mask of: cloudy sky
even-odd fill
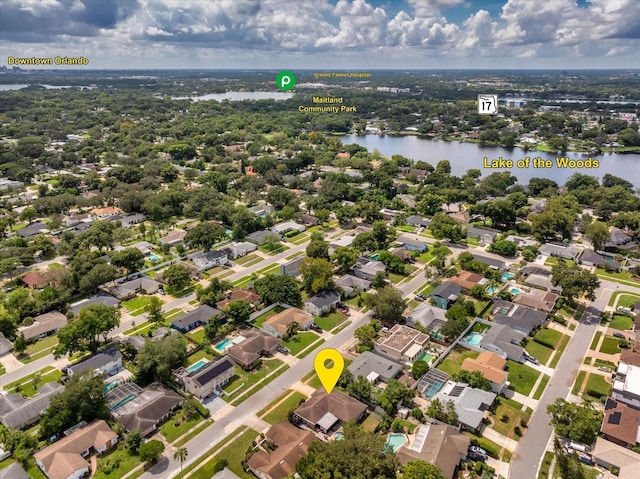
[[[640,68],[640,0],[0,0],[0,65],[7,65],[7,56],[22,57],[84,56],[90,60],[89,68],[210,68],[327,69],[440,68]]]

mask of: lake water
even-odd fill
[[[7,91],[18,90],[26,88],[30,86],[29,84],[0,84],[0,91]],[[61,86],[42,84],[41,83],[33,86],[40,86],[46,89],[67,89],[72,88],[91,89],[95,87],[87,86]]]
[[[293,97],[293,93],[285,92],[264,92],[260,91],[252,92],[248,92],[228,91],[228,92],[216,94],[209,94],[198,96],[191,96],[171,97],[175,100],[190,99],[194,101],[198,101],[215,100],[219,102],[226,100],[232,101],[255,100],[272,99],[280,101],[289,99]]]
[[[370,153],[377,149],[386,157],[398,154],[415,161],[422,160],[435,166],[440,160],[449,160],[453,175],[461,176],[470,168],[480,169],[483,177],[495,171],[511,171],[521,184],[526,184],[532,177],[542,177],[551,179],[562,185],[575,171],[601,178],[606,173],[626,179],[640,188],[640,154],[603,153],[598,155],[570,152],[560,155],[575,160],[585,160],[591,157],[599,162],[599,168],[560,168],[555,165],[556,154],[534,151],[524,152],[521,148],[508,149],[497,147],[482,147],[477,144],[453,141],[421,139],[414,136],[353,135],[339,137],[344,144],[358,144],[367,148]],[[535,168],[530,164],[529,168],[516,168],[515,161],[526,157],[548,159],[554,160],[552,168]],[[513,168],[484,168],[483,159],[486,155],[489,161],[501,157],[505,160],[511,159],[515,162]]]

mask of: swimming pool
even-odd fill
[[[490,294],[492,294],[498,291],[499,287],[495,286],[490,286],[486,288],[486,292]]]
[[[514,277],[514,274],[509,272],[506,272],[502,274],[501,278],[502,282],[506,282],[507,281],[513,277]]]
[[[157,255],[152,253],[148,253],[146,257],[149,261],[156,262],[161,260],[161,258]]]
[[[515,288],[511,288],[510,290],[511,294],[516,295],[522,294],[521,293],[521,291],[519,289]]]
[[[482,334],[476,332],[472,332],[470,335],[465,338],[465,342],[468,344],[476,345],[480,344],[481,340],[482,340],[483,336]]]
[[[433,355],[426,352],[424,352],[416,359],[418,360],[426,362],[428,364],[430,364],[434,357]]]
[[[120,384],[120,382],[119,380],[115,380],[105,385],[104,389],[105,393],[108,392],[116,387]]]
[[[339,431],[334,434],[334,440],[342,440],[344,439],[344,435],[343,433]]]
[[[228,338],[218,343],[214,346],[215,349],[220,352],[224,352],[226,348],[227,348],[233,344],[233,340]]]
[[[407,437],[403,434],[398,433],[389,434],[389,435],[385,445],[392,448],[393,452],[395,452],[408,441]]]
[[[187,368],[187,370],[191,373],[197,371],[203,367],[208,361],[204,359],[201,359]]]
[[[379,260],[379,253],[376,253],[371,256],[370,255],[370,259],[375,261]]]

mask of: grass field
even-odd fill
[[[546,451],[538,473],[538,479],[551,479],[549,477],[550,467],[553,462],[555,457],[553,452],[549,451]]]
[[[287,341],[282,341],[282,346],[286,347],[290,351],[292,355],[296,355],[318,339],[319,339],[318,335],[312,332],[299,332]]]
[[[465,358],[470,358],[474,359],[478,357],[479,352],[456,346],[451,352],[436,368],[439,369],[451,375],[452,375],[460,371],[461,365]]]
[[[277,264],[272,264],[256,271],[255,273],[259,275],[262,274],[262,275],[275,274],[279,274],[280,270],[280,265],[276,263]]]
[[[151,296],[144,296],[140,297],[137,297],[127,301],[120,303],[130,312],[136,312],[141,309],[143,310],[139,314],[144,313],[144,309],[149,304],[151,300]]]
[[[277,359],[271,359],[263,362],[259,369],[248,372],[236,365],[235,374],[227,384],[222,389],[227,392],[235,392],[231,395],[224,395],[222,396],[225,401],[230,402],[255,384],[263,380],[266,376],[274,371],[284,363]]]
[[[178,410],[175,415],[163,424],[160,428],[161,433],[167,442],[172,443],[177,439],[188,432],[193,428],[197,426],[200,422],[204,421],[204,418],[198,414],[194,418],[187,420],[183,420],[181,410]]]
[[[224,440],[202,456],[202,461],[198,461],[186,468],[179,474],[175,477],[183,478],[189,473],[189,478],[200,479],[211,479],[219,469],[218,465],[220,461],[225,460],[228,462],[228,468],[239,477],[242,479],[254,479],[253,475],[244,471],[241,463],[244,458],[246,453],[258,435],[258,432],[252,429],[248,429],[243,426],[233,432]]]
[[[270,255],[275,255],[281,253],[290,249],[289,247],[282,244],[273,249],[274,250],[269,250],[266,246],[262,245],[259,246],[258,249],[263,252]]]
[[[576,380],[572,389],[572,394],[577,396],[580,392],[585,377],[587,373],[586,371],[580,371],[577,376]]]
[[[625,285],[632,286],[637,286],[637,279],[634,279],[631,274],[627,271],[615,272],[606,272],[600,269],[596,269],[596,275],[604,279],[620,283]]]
[[[495,416],[492,418],[494,423],[492,427],[496,431],[505,436],[518,440],[520,439],[514,432],[514,428],[520,425],[521,420],[528,422],[531,416],[532,410],[527,407],[525,411],[521,411],[523,405],[511,399],[500,397],[499,399],[500,405],[497,406]],[[504,414],[506,421],[502,421]]]
[[[26,364],[35,360],[46,356],[51,353],[53,348],[58,344],[58,339],[56,335],[52,335],[42,339],[34,343],[29,344],[26,349],[22,354],[18,354],[14,353],[20,361]]]
[[[528,353],[539,361],[542,365],[546,365],[550,357],[554,350],[546,346],[535,341],[529,341],[525,348]]]
[[[606,336],[602,342],[602,344],[600,348],[600,352],[607,354],[616,354],[620,352],[618,344],[619,339],[611,336]]]
[[[306,399],[305,395],[296,391],[288,397],[270,412],[265,415],[263,419],[270,424],[275,424],[275,423],[287,420],[289,412],[294,411],[301,401]]]
[[[633,324],[633,320],[630,316],[614,313],[609,325],[610,328],[620,330],[630,330]]]
[[[51,366],[48,366],[40,370],[24,377],[16,381],[3,385],[4,390],[10,393],[20,392],[25,397],[29,397],[34,396],[37,392],[36,385],[39,389],[45,383],[57,381],[62,375],[60,371]],[[34,384],[34,380],[39,373],[40,377],[39,380],[35,386]],[[20,390],[16,390],[17,387]]]
[[[126,449],[116,449],[101,457],[99,455],[97,462],[98,466],[97,470],[93,478],[98,479],[108,479],[118,477],[122,477],[141,463],[139,456],[130,454]]]
[[[548,375],[544,374],[542,379],[539,384],[533,396],[533,399],[539,400],[543,393],[550,378]]]
[[[585,390],[585,393],[590,396],[599,401],[603,396],[607,396],[611,389],[611,385],[607,383],[604,376],[599,375],[591,373],[588,378]]]
[[[562,334],[558,331],[551,329],[543,328],[535,335],[533,340],[539,343],[552,349],[555,349]]]
[[[608,305],[614,307],[622,306],[627,307],[633,309],[634,303],[640,301],[640,296],[632,293],[628,291],[617,291],[612,294],[610,299]]]
[[[571,338],[566,335],[562,335],[562,337],[559,344],[556,348],[556,353],[552,359],[549,365],[550,367],[555,368],[557,365],[567,345]]]
[[[244,266],[248,266],[254,264],[263,260],[264,259],[260,256],[256,254],[249,254],[249,255],[233,260],[236,264]]]
[[[199,343],[201,343],[205,338],[204,330],[205,329],[201,328],[197,330],[196,331],[187,333],[187,337],[188,336],[195,341]]]
[[[202,359],[212,360],[214,356],[201,349],[195,353],[187,357],[187,365],[191,365]]]
[[[511,360],[507,360],[508,378],[510,383],[510,387],[517,392],[527,396],[529,395],[540,373],[534,369]]]
[[[325,331],[330,331],[343,322],[346,318],[346,316],[338,312],[333,312],[326,316],[315,317],[314,322],[321,328]]]
[[[613,362],[599,359],[596,359],[595,362],[594,366],[597,367],[606,367],[612,370],[613,372],[616,368],[616,366]]]
[[[595,351],[598,344],[602,335],[602,332],[598,331],[597,331],[594,337],[590,346],[590,350],[594,350]]]

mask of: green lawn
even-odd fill
[[[499,406],[497,406],[495,415],[492,417],[493,423],[493,429],[503,435],[512,439],[519,440],[519,438],[513,431],[516,426],[520,426],[520,420],[523,419],[527,422],[529,421],[532,411],[529,407],[524,412],[521,410],[523,405],[514,400],[503,397],[499,397]],[[503,421],[503,415],[505,415],[505,421]],[[521,427],[522,433],[525,430]]]
[[[600,348],[600,352],[607,354],[616,354],[620,352],[619,346],[618,345],[619,339],[611,336],[606,336],[604,339]]]
[[[247,287],[250,282],[254,280],[254,276],[252,275],[247,275],[243,277],[242,277],[237,280],[232,282],[232,285],[237,288],[240,288]]]
[[[191,365],[202,359],[212,360],[214,356],[201,349],[187,358],[187,365]]]
[[[165,321],[170,322],[183,316],[187,314],[180,308],[175,308],[163,314],[163,317]]]
[[[548,375],[544,374],[542,379],[539,384],[534,394],[533,399],[539,400],[543,393],[547,385],[550,378]]]
[[[196,436],[203,432],[207,428],[214,423],[213,419],[209,418],[198,424],[198,425],[173,443],[174,447],[181,447]]]
[[[576,380],[572,389],[572,394],[577,396],[580,392],[585,377],[587,373],[586,371],[579,371]]]
[[[507,363],[508,375],[508,379],[510,383],[510,387],[517,392],[527,396],[529,395],[540,373],[534,369],[525,365],[516,362],[508,359]]]
[[[275,370],[284,363],[276,358],[261,362],[263,364],[256,370],[249,372],[245,371],[237,365],[235,369],[235,375],[232,377],[230,382],[223,386],[223,390],[228,393],[234,391],[234,394],[222,396],[225,401],[230,402],[243,392],[255,384],[261,381],[269,374]]]
[[[33,380],[36,376],[36,374],[40,373],[40,379],[37,384],[38,388],[42,386],[44,383],[55,382],[63,375],[60,371],[50,366],[48,366],[37,372],[31,374],[11,383],[4,385],[4,390],[10,393],[19,392],[25,397],[29,397],[33,396],[37,393],[37,389],[34,387]],[[19,387],[19,391],[16,391],[16,387]]]
[[[286,399],[270,412],[264,416],[264,420],[270,424],[274,424],[283,421],[287,421],[289,412],[297,408],[301,400],[305,400],[306,396],[304,394],[297,392],[293,392],[293,394]]]
[[[307,253],[304,251],[298,251],[298,252],[288,256],[284,259],[287,261],[289,261],[295,258],[302,256],[303,256]]]
[[[249,254],[249,255],[233,260],[236,264],[246,266],[254,264],[263,260],[264,259],[260,256],[256,254]]]
[[[268,318],[285,310],[283,309],[286,309],[280,306],[278,306],[268,311],[257,317],[254,321],[254,325],[257,327],[261,327]]]
[[[151,296],[140,296],[142,297],[137,297],[127,301],[123,301],[121,304],[129,311],[135,311],[145,307],[149,304],[151,300]]]
[[[222,442],[215,446],[201,457],[202,461],[196,462],[188,467],[176,476],[178,478],[184,478],[186,474],[193,471],[188,477],[195,479],[210,479],[219,469],[217,468],[218,464],[222,459],[228,462],[228,468],[242,479],[255,479],[254,475],[244,471],[242,467],[241,463],[244,458],[246,453],[258,435],[258,432],[252,429],[248,429],[243,426],[230,434]]]
[[[341,313],[337,312],[333,312],[326,316],[316,317],[314,319],[315,323],[321,328],[325,331],[330,331],[343,322],[347,317]]]
[[[366,431],[370,432],[374,432],[375,430],[378,426],[380,422],[376,417],[374,414],[368,414],[367,416],[361,424],[361,427]]]
[[[461,365],[465,358],[469,358],[476,359],[480,353],[477,351],[469,350],[460,346],[456,346],[451,352],[437,367],[439,369],[451,375],[452,375],[460,371]]]
[[[435,288],[436,287],[431,284],[426,284],[417,291],[417,294],[420,294],[425,296],[426,297],[430,296],[429,295]]]
[[[555,457],[554,453],[550,451],[546,451],[538,473],[538,479],[551,479],[549,477],[550,467],[553,462]]]
[[[562,335],[560,343],[556,348],[556,353],[552,359],[549,365],[550,367],[555,368],[557,365],[567,345],[570,340],[570,337],[566,335]]]
[[[575,265],[575,261],[571,260],[553,257],[549,257],[545,262],[544,264],[548,266],[552,266],[558,263],[564,263],[568,266],[571,267]]]
[[[273,255],[281,253],[290,249],[289,247],[282,244],[273,249],[274,250],[269,250],[266,246],[262,245],[258,246],[258,248],[260,251],[270,255]]]
[[[310,236],[306,234],[301,234],[294,236],[296,237],[291,238],[287,238],[287,241],[292,244],[297,245],[304,243],[304,242],[309,240]]]
[[[110,479],[122,477],[141,463],[139,456],[130,455],[128,451],[124,449],[116,449],[103,456],[98,458],[98,463],[97,470],[94,476],[91,476],[95,479]]]
[[[133,335],[138,334],[138,331],[143,329],[151,325],[152,325],[152,323],[148,321],[141,323],[134,326],[130,328],[123,333],[126,335]]]
[[[594,366],[597,367],[606,367],[613,371],[616,370],[616,366],[613,362],[599,359],[596,359],[595,362]]]
[[[585,390],[586,394],[599,401],[603,396],[607,396],[611,389],[611,385],[607,383],[604,376],[591,373],[588,378]]]
[[[612,294],[608,305],[614,307],[622,306],[627,307],[633,309],[634,303],[640,301],[640,296],[627,291],[617,291]]]
[[[204,420],[204,418],[198,414],[196,417],[188,420],[183,420],[181,410],[178,410],[175,415],[163,424],[160,428],[161,433],[168,443],[172,443],[177,439],[191,430]]]
[[[319,338],[315,333],[311,332],[298,332],[296,335],[287,341],[282,341],[282,346],[286,347],[291,353],[291,354],[295,356]]]
[[[279,274],[280,272],[280,264],[276,263],[277,264],[272,264],[256,271],[255,273],[260,275],[260,274],[264,275],[271,274]]]
[[[187,337],[188,336],[195,341],[199,343],[200,343],[205,340],[205,336],[203,327],[194,332],[191,332],[187,333]]]
[[[35,360],[46,356],[51,353],[53,348],[58,344],[58,339],[56,335],[52,335],[35,342],[28,345],[24,353],[20,354],[13,353],[20,361],[26,364]]]
[[[316,341],[312,343],[309,347],[297,355],[297,357],[301,359],[312,353],[316,351],[317,348],[325,342],[325,340],[321,338]],[[343,327],[339,328],[338,329],[337,333],[338,332]]]
[[[630,316],[614,313],[612,318],[609,324],[609,327],[614,329],[621,330],[630,330],[633,324],[633,320]]]
[[[598,268],[596,271],[596,275],[604,279],[616,282],[630,286],[637,286],[637,279],[634,279],[632,275],[628,271],[614,272],[606,272]]]
[[[486,450],[487,454],[491,457],[496,459],[500,458],[500,452],[502,447],[494,442],[478,434],[474,434],[473,432],[469,431],[464,431],[464,433],[471,437],[471,444],[476,445]]]
[[[598,331],[597,331],[594,337],[590,346],[590,349],[595,351],[598,344],[602,335],[602,332]]]
[[[539,343],[552,349],[555,349],[562,335],[563,334],[558,331],[551,329],[543,328],[534,336],[533,340]]]
[[[528,353],[539,361],[542,365],[546,365],[550,357],[554,350],[546,346],[535,341],[529,341],[526,346],[525,349]]]

